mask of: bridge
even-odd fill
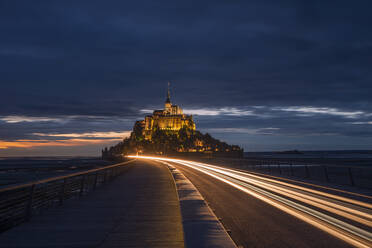
[[[0,188],[0,247],[163,247],[372,247],[372,197],[370,191],[310,182],[280,175],[269,174],[259,170],[255,171],[224,166],[214,163],[156,157],[134,156],[127,162],[24,184]]]

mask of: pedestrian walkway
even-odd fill
[[[63,206],[51,208],[36,216],[30,221],[12,229],[0,235],[0,247],[13,248],[70,248],[103,247],[113,248],[120,247],[163,247],[184,247],[183,234],[179,203],[172,176],[166,166],[155,162],[141,162],[130,163],[128,171],[113,181],[82,198],[66,201]]]

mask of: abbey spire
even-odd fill
[[[170,83],[168,80],[168,85],[167,94],[166,103],[171,103],[170,98]]]
[[[165,112],[170,113],[172,112],[172,105],[170,99],[170,82],[168,82],[167,97],[165,102],[165,106],[164,108]]]

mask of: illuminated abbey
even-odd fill
[[[224,157],[243,157],[243,150],[239,146],[226,144],[227,143],[214,138],[208,133],[204,134],[197,130],[192,116],[184,114],[180,107],[171,103],[169,84],[168,87],[164,109],[153,111],[152,115],[147,115],[144,120],[136,121],[130,136],[126,138],[121,142],[114,146],[102,150],[102,158],[112,160],[121,160],[125,155],[132,154],[145,154],[181,156]]]
[[[144,120],[135,122],[135,127],[139,128],[142,132],[143,137],[147,140],[151,140],[153,133],[157,128],[161,130],[178,131],[183,127],[187,127],[189,129],[194,130],[196,129],[195,124],[191,115],[187,115],[183,113],[182,109],[178,106],[171,103],[170,96],[170,88],[168,83],[167,97],[165,103],[163,110],[155,110],[152,115],[146,116]]]

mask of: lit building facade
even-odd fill
[[[162,130],[178,131],[180,129],[185,126],[192,130],[196,130],[195,124],[191,115],[187,115],[183,113],[182,109],[178,106],[171,103],[170,97],[170,93],[169,84],[168,86],[167,96],[163,110],[155,110],[152,115],[147,115],[143,121],[137,121],[136,125],[140,126],[143,131],[143,135],[146,140],[151,140],[152,134],[155,129],[158,128]]]

